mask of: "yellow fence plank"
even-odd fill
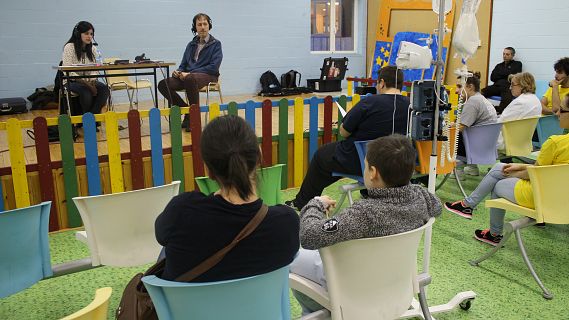
[[[302,183],[303,177],[303,139],[304,123],[303,118],[304,106],[304,102],[302,98],[296,98],[294,102],[294,185],[299,187]]]
[[[220,115],[220,105],[217,103],[212,103],[209,107],[209,109],[210,121],[214,119]]]
[[[23,146],[23,142],[20,121],[12,118],[7,120],[8,145],[10,156],[11,168],[14,185],[14,190],[16,205],[17,208],[21,208],[30,206],[28,183],[26,172],[24,151]]]
[[[124,181],[121,162],[120,148],[119,144],[118,121],[117,114],[112,111],[105,113],[106,123],[106,128],[108,152],[112,194],[113,193],[124,192]]]

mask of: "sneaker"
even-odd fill
[[[472,219],[472,215],[473,209],[464,205],[462,201],[458,201],[454,202],[445,202],[444,206],[446,210],[467,219]]]
[[[294,202],[294,200],[287,200],[289,201],[285,201],[284,204],[289,207],[295,210],[296,211],[300,211],[297,207]]]
[[[479,240],[479,241],[487,243],[493,246],[495,246],[501,241],[503,236],[501,235],[493,235],[488,228],[484,230],[475,230],[475,234],[474,235],[475,239]]]
[[[464,174],[465,174],[472,176],[479,176],[480,173],[477,165],[473,164],[469,164],[464,167]]]

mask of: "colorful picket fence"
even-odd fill
[[[94,115],[90,113],[79,116],[60,115],[57,119],[39,117],[32,120],[10,119],[6,122],[0,122],[0,130],[6,130],[11,166],[0,169],[0,211],[28,206],[43,201],[51,200],[55,202],[50,217],[50,231],[83,225],[72,198],[81,195],[95,195],[120,192],[165,184],[173,180],[181,180],[181,191],[194,189],[193,177],[205,176],[205,168],[199,152],[202,126],[200,113],[209,112],[210,120],[225,112],[236,115],[243,109],[246,121],[254,128],[262,127],[260,141],[263,157],[263,166],[270,166],[277,163],[286,165],[282,178],[282,188],[300,185],[309,161],[321,143],[326,143],[342,138],[333,124],[333,111],[335,101],[347,110],[361,99],[358,95],[348,96],[288,100],[238,103],[233,102],[223,105],[215,104],[199,107],[195,105],[186,108],[154,109],[141,111],[133,110],[121,113],[110,112]],[[161,117],[168,116],[170,128],[181,128],[181,114],[187,113],[191,116],[191,144],[183,146],[181,130],[169,130],[171,148],[162,148],[163,139]],[[37,164],[25,164],[22,129],[34,128]],[[48,137],[48,126],[58,126],[61,151],[61,161],[51,161]],[[72,125],[76,123],[83,123],[85,158],[75,158]],[[120,152],[119,121],[127,118],[130,152]],[[106,133],[107,155],[99,155],[96,133],[96,122],[102,122]],[[141,119],[149,120],[151,150],[141,150]],[[278,108],[278,134],[273,136],[273,108]],[[291,135],[288,130],[289,110],[292,106],[294,129]],[[308,133],[304,129],[304,111],[308,107],[309,124]],[[323,108],[323,129],[318,129],[319,108]],[[255,109],[262,109],[260,120],[256,120]],[[338,112],[338,123],[342,122],[342,115]],[[289,146],[292,142],[292,154],[289,154]],[[305,142],[308,148],[305,155]]]

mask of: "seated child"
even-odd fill
[[[414,170],[415,154],[411,141],[403,135],[397,134],[378,138],[368,143],[363,176],[365,185],[369,194],[368,198],[359,200],[330,219],[326,215],[335,205],[335,201],[327,196],[315,197],[300,212],[301,223],[300,227],[301,251],[291,266],[291,272],[326,286],[322,263],[317,249],[345,241],[356,239],[378,237],[406,232],[422,226],[432,217],[440,215],[442,209],[440,200],[421,186],[409,183]],[[292,290],[303,310],[304,315],[324,308],[302,293]]]

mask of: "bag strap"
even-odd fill
[[[232,249],[242,240],[251,234],[255,230],[265,217],[268,211],[268,207],[264,204],[263,204],[256,214],[249,222],[237,235],[230,244],[218,251],[207,259],[189,271],[176,278],[175,281],[182,282],[189,282],[207,271],[219,263],[228,252]]]

